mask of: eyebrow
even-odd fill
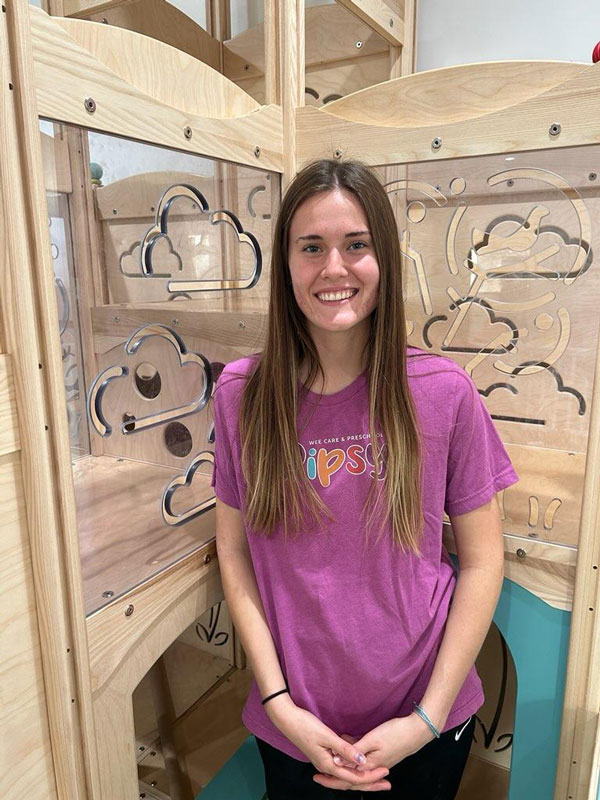
[[[343,238],[350,238],[358,236],[363,236],[365,235],[370,236],[370,230],[363,230],[346,233]],[[322,236],[315,234],[310,234],[297,237],[296,242],[303,240],[321,240],[324,238]]]

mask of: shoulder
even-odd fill
[[[422,419],[426,420],[438,430],[445,425],[452,427],[459,410],[462,406],[472,406],[478,397],[477,389],[473,381],[461,365],[447,357],[410,347],[407,351],[407,372],[411,394]]]
[[[258,361],[258,354],[227,363],[217,380],[214,392],[215,405],[229,415],[236,416],[243,391],[249,378],[256,368]]]
[[[450,358],[416,348],[412,346],[407,346],[407,375],[411,384],[411,388],[418,387],[421,383],[426,392],[436,388],[441,391],[449,388],[452,392],[456,386],[464,381],[466,385],[472,381],[462,367]]]

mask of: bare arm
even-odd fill
[[[285,681],[257,585],[241,512],[217,499],[217,548],[224,591],[232,620],[240,637],[260,691],[263,698],[285,687]],[[364,756],[354,747],[328,728],[309,712],[295,705],[288,694],[283,694],[266,703],[265,709],[274,725],[308,757],[321,771],[373,791],[388,788],[389,784],[382,780],[389,770],[380,767],[359,772],[351,768],[336,766],[332,758],[332,751],[343,753],[344,758],[353,763],[365,763]]]
[[[451,517],[460,569],[443,639],[429,684],[421,704],[440,731],[443,727],[458,693],[481,648],[492,620],[502,585],[504,557],[501,520],[497,500],[495,495],[487,504],[468,513]]]

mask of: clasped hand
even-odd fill
[[[313,780],[328,788],[363,791],[378,791],[391,789],[391,783],[385,779],[392,766],[418,750],[433,738],[431,734],[421,719],[415,714],[405,717],[392,719],[376,727],[358,740],[346,734],[339,736],[310,712],[295,705],[288,694],[272,702],[269,715],[274,723],[309,759],[318,771]]]
[[[343,734],[341,738],[353,745],[356,750],[365,755],[366,761],[364,765],[353,765],[344,759],[340,754],[332,753],[332,760],[335,765],[354,770],[358,774],[383,768],[388,770],[393,766],[417,751],[433,738],[421,719],[413,714],[407,717],[392,719],[378,726],[359,739]],[[392,788],[390,782],[382,779],[375,782],[358,785],[326,773],[318,773],[313,777],[316,782],[328,788],[342,790],[378,791]]]

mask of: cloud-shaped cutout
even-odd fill
[[[133,243],[129,249],[121,253],[119,257],[119,270],[126,278],[170,278],[173,272],[183,270],[182,258],[174,248],[169,235],[165,234],[157,240],[156,249],[154,256],[164,270],[165,266],[168,271],[147,273],[142,271],[141,264],[142,242],[138,241]]]
[[[251,232],[245,231],[240,221],[236,215],[225,209],[211,212],[210,223],[214,225],[223,223],[229,225],[235,232],[238,242],[250,246],[252,250],[254,264],[252,274],[246,278],[236,279],[218,279],[169,281],[167,285],[168,292],[182,292],[244,290],[249,289],[256,285],[260,277],[262,269],[262,253],[257,239]]]
[[[168,217],[172,203],[179,198],[186,198],[197,204],[201,212],[208,212],[209,206],[204,196],[197,188],[190,184],[173,184],[164,191],[156,208],[154,225],[147,231],[142,240],[140,254],[140,268],[145,277],[153,274],[152,258],[154,249],[157,243],[168,234]]]
[[[172,509],[172,503],[175,492],[182,488],[189,488],[192,483],[195,473],[202,464],[207,463],[214,464],[214,454],[209,451],[203,451],[193,458],[184,475],[176,476],[166,487],[163,493],[161,506],[163,518],[168,525],[179,526],[195,518],[213,506],[215,501],[214,494],[198,504],[178,514],[174,513]]]
[[[195,365],[202,370],[204,381],[202,392],[190,403],[141,417],[130,416],[121,426],[121,432],[125,435],[130,435],[152,427],[168,423],[201,411],[206,405],[211,397],[214,383],[210,363],[201,353],[188,351],[183,340],[178,333],[168,326],[157,324],[148,324],[135,331],[126,343],[124,348],[126,356],[134,355],[146,340],[152,337],[160,337],[170,343],[177,353],[180,367],[184,367],[189,364]],[[103,396],[110,382],[128,376],[130,372],[128,365],[113,365],[100,372],[92,382],[88,396],[87,409],[90,422],[95,431],[102,437],[111,436],[112,428],[103,413],[102,406]]]

